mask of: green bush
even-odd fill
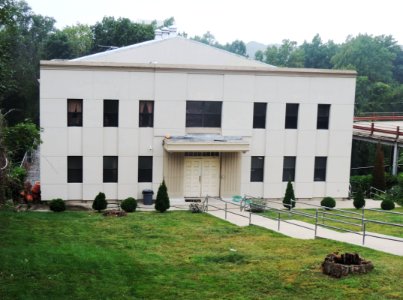
[[[262,198],[254,198],[250,200],[250,204],[249,204],[251,213],[252,212],[263,212],[265,209],[266,205],[266,201]]]
[[[330,197],[327,197],[323,198],[320,204],[321,206],[326,207],[326,209],[330,208],[334,208],[336,206],[336,202],[334,198]]]
[[[122,201],[121,205],[120,205],[122,209],[126,212],[132,212],[136,211],[137,206],[137,202],[135,198],[130,197]]]
[[[353,204],[356,209],[359,209],[364,207],[365,205],[365,200],[364,195],[362,191],[363,190],[358,190],[356,194],[354,196]]]
[[[66,206],[64,201],[62,199],[58,198],[50,201],[49,206],[50,210],[54,211],[55,212],[61,212],[66,210]]]
[[[106,200],[106,197],[104,193],[100,192],[99,193],[95,198],[93,202],[92,207],[93,209],[98,211],[99,212],[100,212],[106,208],[108,204]]]
[[[168,209],[170,208],[170,203],[166,185],[164,179],[163,181],[160,185],[157,193],[157,197],[155,203],[155,209],[160,212],[164,212]]]
[[[289,181],[288,181],[286,190],[283,202],[284,207],[285,207],[290,210],[295,207],[295,197],[293,187],[291,182]]]
[[[384,210],[393,210],[395,207],[395,205],[393,201],[386,199],[381,202],[381,208]]]
[[[350,182],[353,193],[355,193],[360,190],[364,192],[364,194],[369,193],[369,192],[371,185],[372,179],[372,175],[358,175],[354,176],[351,176],[350,178]]]

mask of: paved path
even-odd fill
[[[403,256],[403,238],[399,238],[375,233],[367,232],[366,234],[396,239],[401,242],[394,241],[367,236],[365,238],[365,245],[362,245],[362,232],[358,234],[346,232],[339,232],[318,226],[317,231],[317,237],[329,239],[348,243],[373,249],[396,255]],[[277,229],[279,225],[277,220],[272,220],[256,214],[251,213],[251,224],[269,229],[294,238],[305,239],[314,239],[315,235],[314,230],[316,225],[296,220],[287,220],[287,222],[281,221],[280,224],[280,230]],[[226,220],[231,223],[240,226],[249,226],[249,212],[246,211],[240,212],[239,207],[231,203],[227,203],[227,207],[228,211],[225,219],[225,211],[217,208],[209,207],[208,213],[218,218]],[[219,203],[218,201],[211,204],[215,206],[223,209],[225,205],[224,202]],[[297,224],[301,226],[293,225]]]

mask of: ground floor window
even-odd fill
[[[68,171],[67,178],[67,182],[70,183],[82,183],[83,173],[83,161],[82,156],[68,156],[67,159]]]
[[[262,156],[252,156],[251,161],[251,174],[250,178],[251,182],[263,182],[264,178],[264,157]]]
[[[152,173],[153,161],[153,157],[151,156],[139,156],[138,159],[138,182],[152,182]]]
[[[283,182],[291,181],[295,181],[295,175],[296,157],[294,156],[286,156],[284,157],[283,166]]]
[[[315,164],[314,177],[314,181],[326,181],[326,173],[327,161],[327,157],[315,157]]]
[[[104,156],[103,159],[103,182],[106,183],[114,183],[118,182],[118,157],[116,156]]]

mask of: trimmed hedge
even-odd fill
[[[323,198],[320,204],[322,206],[326,207],[326,209],[329,208],[334,208],[336,206],[336,202],[334,198],[330,197],[327,197]]]
[[[389,200],[386,199],[381,202],[381,208],[384,210],[393,210],[395,207],[395,205],[393,201]]]
[[[66,210],[66,206],[64,201],[62,199],[58,198],[50,201],[49,206],[50,210],[54,212],[61,212]]]
[[[121,205],[120,205],[122,209],[126,212],[135,212],[137,207],[137,200],[132,197],[130,197],[122,201]]]
[[[98,211],[99,212],[102,210],[106,209],[108,204],[106,200],[106,197],[104,193],[100,192],[99,193],[95,198],[93,202],[92,207],[93,209]]]

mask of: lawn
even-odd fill
[[[192,214],[188,212],[168,212],[163,214],[151,212],[137,212],[122,218],[105,217],[93,212],[74,212],[52,213],[0,211],[0,299],[308,299],[402,299],[403,258],[373,250],[327,240],[296,240],[255,226],[240,228],[205,214]],[[376,270],[368,274],[351,276],[337,280],[321,274],[320,265],[326,254],[334,251],[359,252],[362,256],[373,261]]]
[[[356,215],[338,211],[329,211],[319,210],[318,219],[320,224],[328,225],[355,231],[362,231],[361,227],[357,225],[361,225],[361,215]],[[403,238],[403,227],[398,227],[371,222],[366,224],[366,231],[390,235]],[[365,219],[374,220],[402,225],[403,225],[403,215],[392,214],[368,210],[365,210]],[[281,215],[281,219],[287,220],[291,219],[298,220],[310,223],[315,224],[315,218],[312,218],[293,214],[289,214],[284,211]],[[313,217],[315,216],[316,209],[298,209],[295,211],[309,214]],[[278,211],[269,211],[262,213],[265,215],[273,219],[278,219]],[[347,221],[356,225],[347,224],[332,220],[326,220],[330,218],[336,220]],[[403,213],[403,207],[398,207],[391,211],[396,212]],[[347,211],[353,212],[361,214],[361,210],[351,209],[344,209]],[[337,216],[339,214],[357,218],[357,219],[348,218]],[[325,211],[325,215],[321,213]]]

